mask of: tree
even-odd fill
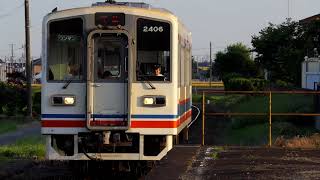
[[[221,78],[226,75],[232,73],[236,73],[244,77],[247,77],[256,76],[258,71],[254,62],[250,57],[250,52],[249,48],[244,45],[240,43],[239,43],[228,46],[224,51],[222,51],[218,52],[216,56],[215,62],[213,67],[213,71],[215,75],[220,77]]]
[[[315,38],[313,37],[318,37],[319,31],[320,29],[319,22],[313,22],[310,24],[302,24],[297,22],[291,21],[289,18],[287,21],[279,25],[275,25],[270,23],[269,26],[261,30],[258,35],[254,35],[252,38],[252,45],[254,48],[254,50],[257,54],[255,61],[258,66],[269,71],[271,80],[273,82],[280,80],[292,83],[298,86],[301,84],[301,63],[306,55],[310,54],[316,46],[319,46],[319,44],[313,42]]]

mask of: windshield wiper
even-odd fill
[[[149,81],[143,76],[138,76],[143,79],[143,82],[146,82],[151,88],[152,89],[156,89],[156,87]]]
[[[74,79],[69,79],[66,83],[62,88],[63,89],[67,89],[67,88],[73,80]]]

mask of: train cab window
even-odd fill
[[[171,57],[170,48],[171,50],[170,41],[170,23],[164,22],[140,18],[137,21],[137,63],[136,69],[137,81],[142,81],[146,80],[153,81],[170,81],[171,77],[170,68],[171,61]]]
[[[57,81],[66,80],[83,80],[83,64],[84,60],[83,47],[84,42],[82,34],[83,34],[83,23],[81,18],[76,18],[74,19],[63,20],[51,22],[49,25],[49,29],[48,66],[48,73],[47,79],[52,81],[53,80]]]

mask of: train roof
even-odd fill
[[[120,11],[124,11],[124,7],[126,10],[130,10],[132,12],[142,12],[147,11],[158,14],[162,16],[165,16],[170,17],[175,19],[186,29],[187,29],[184,24],[185,23],[182,23],[181,19],[176,16],[175,14],[168,10],[163,8],[157,8],[150,5],[150,4],[138,2],[113,2],[107,1],[105,2],[101,2],[93,3],[92,6],[88,7],[83,7],[67,9],[59,10],[56,8],[50,13],[47,15],[45,19],[46,19],[53,15],[66,13],[70,15],[73,14],[77,14],[81,12],[85,13],[92,12],[96,11],[92,9],[102,8],[106,8],[114,10],[118,9]],[[95,10],[98,11],[100,10]]]
[[[99,6],[122,6],[138,8],[153,10],[157,10],[167,12],[171,14],[173,14],[172,12],[166,9],[162,8],[158,8],[154,7],[149,4],[141,2],[116,2],[112,3],[108,2],[98,2],[93,4],[92,3],[92,7]]]
[[[92,6],[88,7],[84,7],[74,8],[68,9],[58,10],[58,8],[54,8],[51,13],[50,13],[46,16],[49,16],[57,13],[61,13],[73,11],[77,11],[81,10],[85,11],[89,9],[101,8],[116,9],[123,10],[125,7],[127,10],[140,11],[149,11],[161,13],[164,15],[169,15],[173,16],[177,18],[177,17],[175,14],[168,10],[163,8],[156,8],[152,6],[149,4],[137,2],[112,2],[114,3],[108,2],[96,2],[98,3],[93,3]]]

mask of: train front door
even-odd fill
[[[128,126],[128,37],[122,33],[113,33],[102,31],[97,31],[99,32],[89,34],[88,45],[88,60],[87,77],[88,81],[87,86],[87,128],[94,130],[115,130],[126,129]]]

